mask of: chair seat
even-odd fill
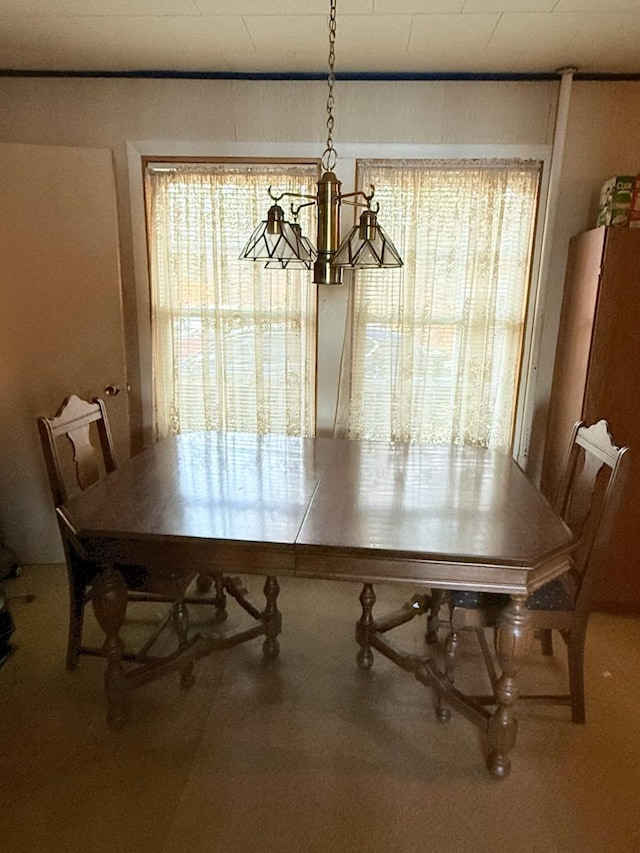
[[[535,610],[570,611],[574,609],[577,586],[575,578],[570,572],[566,573],[544,585],[527,597],[526,606],[529,610]],[[452,607],[475,609],[494,608],[504,606],[508,603],[509,596],[504,594],[489,593],[462,590],[450,592],[450,601]]]

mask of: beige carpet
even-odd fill
[[[0,670],[0,849],[6,853],[82,851],[89,853],[247,853],[344,851],[386,853],[493,851],[504,849],[516,853],[587,853],[640,851],[640,619],[596,614],[591,621],[587,654],[587,726],[572,725],[568,708],[520,704],[520,731],[509,780],[497,783],[484,771],[484,736],[457,714],[445,726],[434,719],[431,692],[378,655],[371,673],[361,673],[355,665],[354,625],[359,615],[358,588],[346,584],[284,580],[280,600],[284,621],[281,657],[269,666],[262,662],[261,639],[197,662],[195,687],[181,693],[175,674],[136,693],[130,722],[122,732],[106,729],[101,660],[84,657],[75,673],[65,671],[66,577],[62,566],[37,566],[10,584],[18,650]],[[534,650],[521,683],[564,690],[565,668],[561,641],[551,662]],[[466,636],[461,682],[476,682],[481,665],[473,636]],[[378,587],[379,614],[410,596],[412,590]],[[421,649],[423,625],[417,619],[403,630],[403,643]],[[142,635],[149,609],[135,611],[128,639]],[[206,622],[209,615],[196,607],[193,618]],[[262,580],[250,580],[258,599]],[[231,610],[230,620],[239,622],[238,610]],[[31,604],[19,596],[36,593]]]

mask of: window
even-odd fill
[[[318,163],[242,163],[230,161],[191,164],[152,161],[145,165],[145,188],[151,293],[154,402],[157,433],[161,436],[196,430],[222,430],[310,436],[315,428],[316,290],[307,271],[268,271],[260,264],[239,260],[239,255],[256,223],[265,216],[269,201],[267,189],[313,194],[318,176]],[[299,218],[304,230],[312,232],[311,209],[306,207]]]
[[[316,356],[321,365],[322,429],[333,422],[336,388],[341,385],[335,432],[349,438],[471,444],[509,450],[512,444],[541,165],[538,160],[356,160],[358,188],[375,184],[381,220],[406,262],[402,270],[360,271],[353,276],[346,330],[333,293],[322,289],[322,351],[316,354],[318,290],[308,270],[266,271],[262,264],[238,260],[241,250],[270,204],[266,189],[315,194],[318,169],[316,161],[238,161],[178,162],[150,158],[144,166],[150,278],[155,422],[158,435],[204,429],[313,435],[316,428]],[[315,207],[300,211],[302,230],[313,238]],[[341,377],[336,348],[345,337]]]
[[[383,221],[406,264],[399,271],[359,272],[354,281],[351,310],[350,352],[343,384],[339,421],[342,433],[350,438],[472,444],[508,450],[511,446],[530,271],[540,169],[538,161],[371,161],[358,162],[358,185],[363,189],[374,183]]]

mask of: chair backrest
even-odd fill
[[[69,395],[53,418],[38,417],[38,427],[55,507],[64,503],[73,493],[72,478],[77,485],[75,489],[83,490],[101,478],[103,473],[110,473],[116,469],[116,460],[104,402],[97,398],[90,402],[85,401],[74,395]],[[60,451],[60,442],[66,438],[70,442],[73,454],[72,466],[65,466]],[[92,424],[98,437],[99,448],[95,447],[91,440]]]
[[[610,433],[607,421],[601,420],[588,427],[581,420],[574,425],[570,445],[555,501],[554,507],[576,536],[577,544],[574,555],[574,560],[579,589],[576,604],[588,601],[596,572],[605,569],[607,549],[622,497],[629,466],[629,448],[616,446]]]

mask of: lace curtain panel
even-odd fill
[[[511,446],[531,263],[533,235],[541,164],[528,161],[430,161],[358,161],[358,187],[367,189],[373,183],[382,221],[406,264],[400,270],[362,271],[355,274],[350,307],[351,334],[345,354],[336,434],[356,439],[413,441],[442,444],[470,444],[508,450]]]
[[[159,437],[194,430],[216,430],[312,436],[315,428],[316,291],[308,270],[269,271],[260,263],[239,260],[240,253],[257,223],[264,219],[271,203],[266,190],[314,193],[318,174],[316,164],[240,164],[236,163],[162,164],[148,164],[145,175],[152,316],[153,366],[156,424]],[[312,234],[311,210],[305,208],[299,218],[304,231]]]

